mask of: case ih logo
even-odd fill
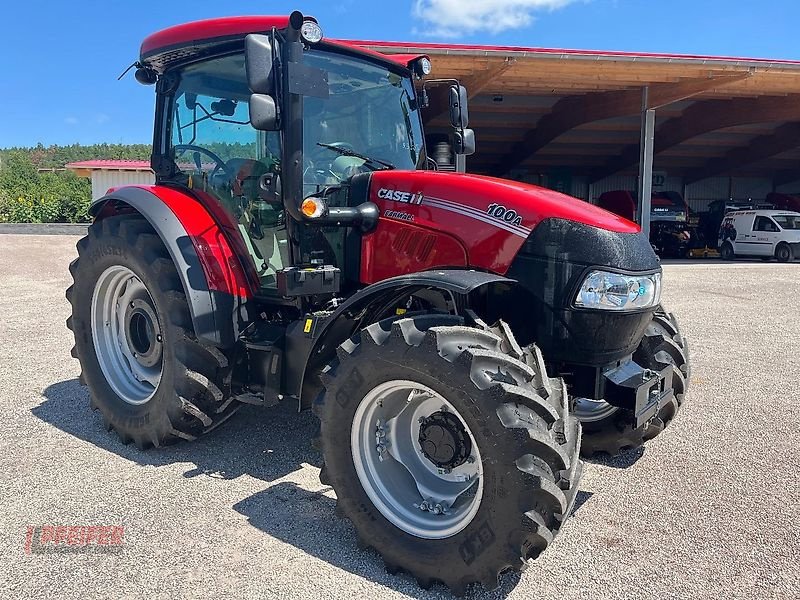
[[[26,554],[73,553],[120,553],[124,543],[124,526],[63,526],[45,525],[43,526],[29,526],[26,532],[24,550]]]
[[[392,201],[418,205],[422,203],[424,195],[420,193],[414,193],[397,190],[393,190],[382,188],[377,191],[378,198]]]

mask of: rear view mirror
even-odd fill
[[[250,96],[249,109],[250,124],[257,130],[264,131],[273,131],[278,130],[278,124],[276,104],[274,98],[265,94],[253,94]]]
[[[457,129],[465,129],[469,125],[468,110],[468,99],[466,87],[459,85],[453,85],[449,91],[449,108],[451,125]]]
[[[275,91],[274,86],[273,66],[274,58],[277,54],[270,37],[262,34],[248,34],[245,39],[245,62],[248,85],[253,94],[265,94],[274,95]]]
[[[222,99],[211,103],[211,110],[223,116],[227,116],[229,117],[234,115],[236,110],[236,103],[228,99]]]
[[[459,155],[471,155],[475,153],[476,149],[476,144],[474,130],[470,129],[462,129],[464,130],[454,132],[454,152]]]

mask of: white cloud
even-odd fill
[[[423,30],[426,35],[453,38],[484,31],[491,33],[527,27],[535,20],[535,14],[560,9],[578,0],[414,0],[412,15],[427,25]]]
[[[95,119],[98,124],[104,124],[110,121],[110,116],[104,113],[100,113],[96,115]]]
[[[353,6],[354,0],[340,0],[333,8],[334,12],[338,14],[347,14],[353,10]]]
[[[69,116],[64,119],[64,122],[69,125],[77,125],[79,121],[78,118],[77,118],[73,116]]]

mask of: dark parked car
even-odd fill
[[[651,216],[650,241],[658,256],[678,258],[687,256],[692,238],[692,233],[688,224],[689,216],[688,206],[679,192],[666,191],[653,193],[651,204]],[[608,210],[631,220],[635,220],[636,214],[636,193],[623,190],[617,190],[603,193],[598,200],[598,205]]]

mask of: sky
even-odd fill
[[[327,37],[401,41],[416,41],[701,54],[767,58],[800,59],[796,25],[800,22],[800,3],[795,0],[584,0],[312,0],[276,1],[138,0],[129,3],[116,0],[4,0],[0,30],[0,147],[102,142],[121,143],[150,143],[152,135],[153,88],[138,85],[131,74],[117,82],[118,75],[138,57],[139,44],[146,35],[168,26],[197,19],[246,14],[286,14],[296,9],[317,17]]]

